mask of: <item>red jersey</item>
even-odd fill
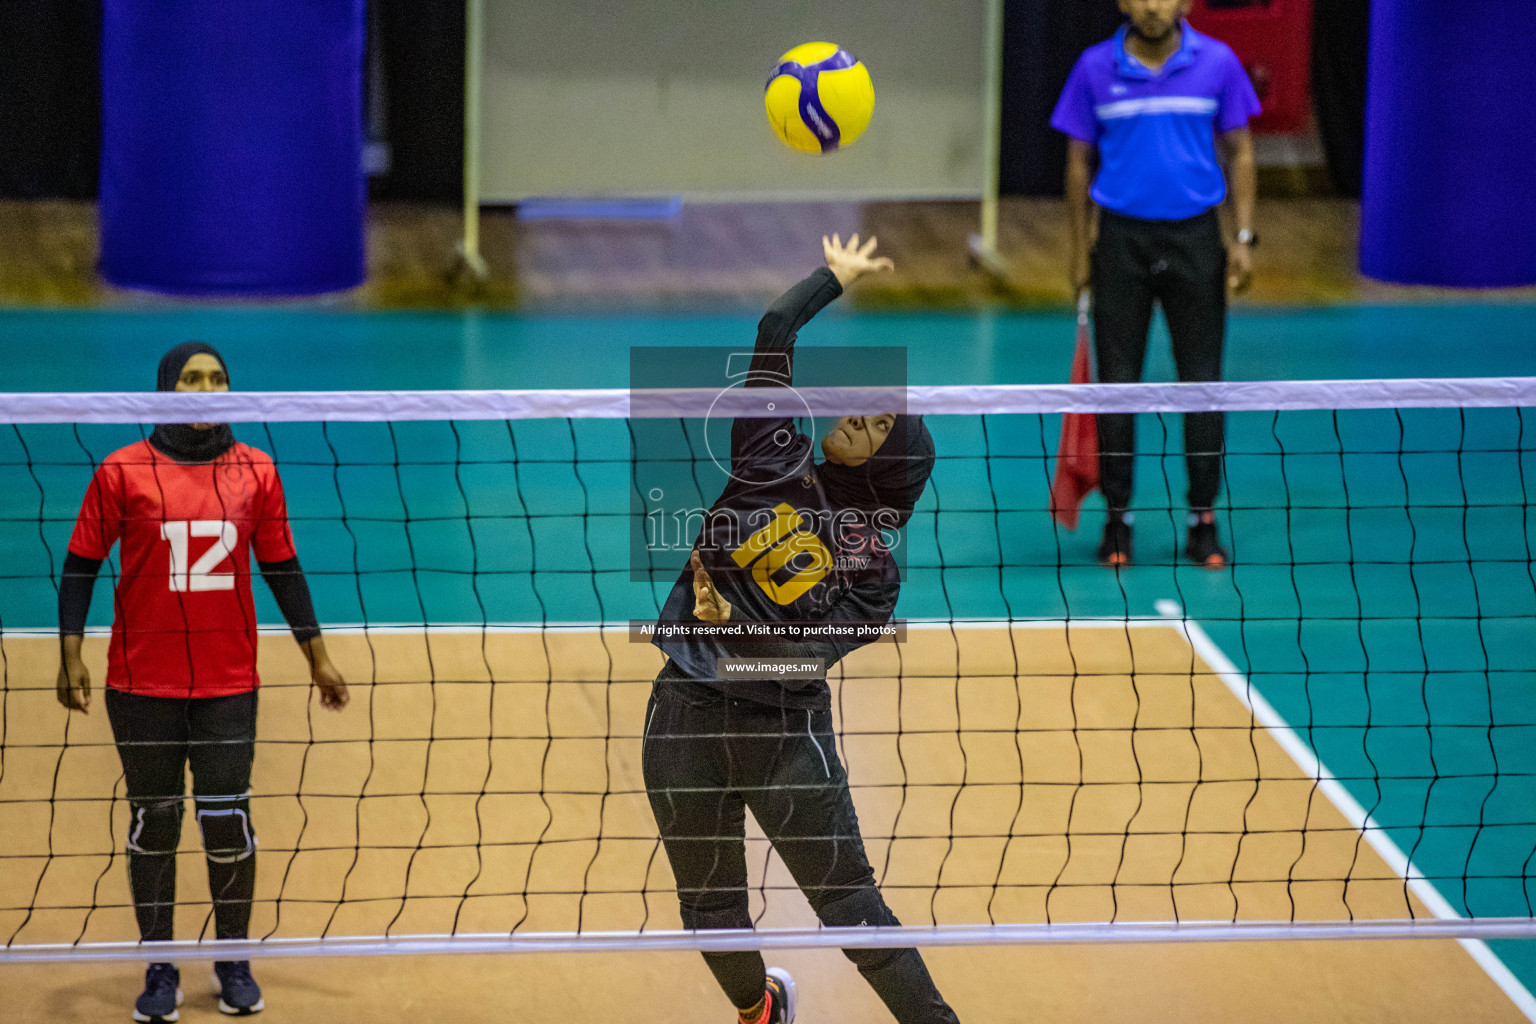
[[[277,562],[296,557],[279,476],[269,455],[239,442],[211,463],[179,464],[143,440],[112,453],[99,466],[86,493],[68,549],[84,558],[105,559],[114,543],[121,541],[121,573],[116,591],[106,685],[124,691],[163,697],[217,697],[246,692],[260,685],[256,667],[257,624],[250,582],[252,552],[260,562]]]

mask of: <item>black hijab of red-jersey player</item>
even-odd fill
[[[196,463],[213,461],[230,449],[235,440],[229,424],[217,424],[201,429],[188,424],[157,424],[148,441],[160,452],[179,462]],[[165,354],[158,366],[156,390],[161,392],[174,391],[187,362],[196,354],[207,354],[216,358],[228,376],[227,363],[214,347],[204,342],[192,341],[178,345]]]

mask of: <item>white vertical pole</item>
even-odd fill
[[[488,276],[488,270],[481,255],[479,234],[481,117],[480,112],[484,18],[484,0],[466,0],[466,17],[464,120],[463,213],[463,236],[460,243],[460,254],[464,266],[476,279],[483,280]]]
[[[986,0],[984,45],[982,151],[982,186],[980,234],[971,238],[972,255],[988,273],[1001,276],[1006,270],[997,252],[997,230],[999,195],[999,167],[1001,120],[1001,89],[1003,34],[1003,0]]]

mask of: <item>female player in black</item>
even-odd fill
[[[751,645],[676,637],[656,640],[669,659],[656,681],[644,725],[643,765],[648,794],[676,880],[685,928],[750,928],[743,813],[749,807],[823,923],[832,927],[898,924],[879,892],[864,850],[844,768],[835,750],[826,667],[869,640],[846,638]],[[820,441],[825,462],[816,464],[813,443],[788,419],[736,419],[732,427],[732,480],[710,510],[697,543],[662,612],[662,622],[887,622],[900,589],[900,574],[880,534],[907,521],[931,471],[935,450],[921,418],[888,414],[844,417]],[[874,256],[875,238],[860,247],[856,235],[845,247],[836,236],[823,244],[827,263],[778,299],[761,320],[747,387],[789,386],[795,333],[857,277],[892,265]],[[844,950],[899,1022],[956,1022],[915,948]],[[788,1024],[795,1016],[795,983],[780,967],[767,970],[759,952],[705,952],[704,958],[745,1024]],[[820,659],[819,678],[794,681],[722,679],[716,659],[738,656]]]
[[[62,661],[57,683],[59,701],[72,710],[89,711],[91,678],[81,658],[82,637],[95,578],[114,543],[121,547],[104,701],[123,766],[131,812],[126,859],[142,942],[169,941],[173,936],[177,853],[184,810],[184,774],[190,762],[196,818],[205,848],[217,938],[245,939],[254,891],[256,841],[248,809],[257,705],[256,622],[249,578],[253,554],[307,659],[323,705],[337,710],[347,703],[347,688],[326,653],[290,533],[281,484],[270,456],[235,440],[227,424],[157,425],[151,437],[107,455],[91,481],[69,545],[58,595]],[[158,391],[224,391],[229,387],[226,365],[212,346],[189,342],[170,351],[159,364]],[[132,1016],[142,1022],[176,1021],[181,992],[174,964],[152,963]],[[244,1016],[264,1008],[261,993],[245,961],[219,961],[214,967],[221,1011]]]

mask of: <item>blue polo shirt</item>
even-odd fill
[[[1226,44],[1196,32],[1185,22],[1180,47],[1155,74],[1126,50],[1124,25],[1111,39],[1087,49],[1075,64],[1050,121],[1053,128],[1099,149],[1099,165],[1090,197],[1103,208],[1131,217],[1152,220],[1176,220],[1195,216],[1221,203],[1227,188],[1215,149],[1215,136],[1242,127],[1260,111],[1260,104],[1240,61]]]

